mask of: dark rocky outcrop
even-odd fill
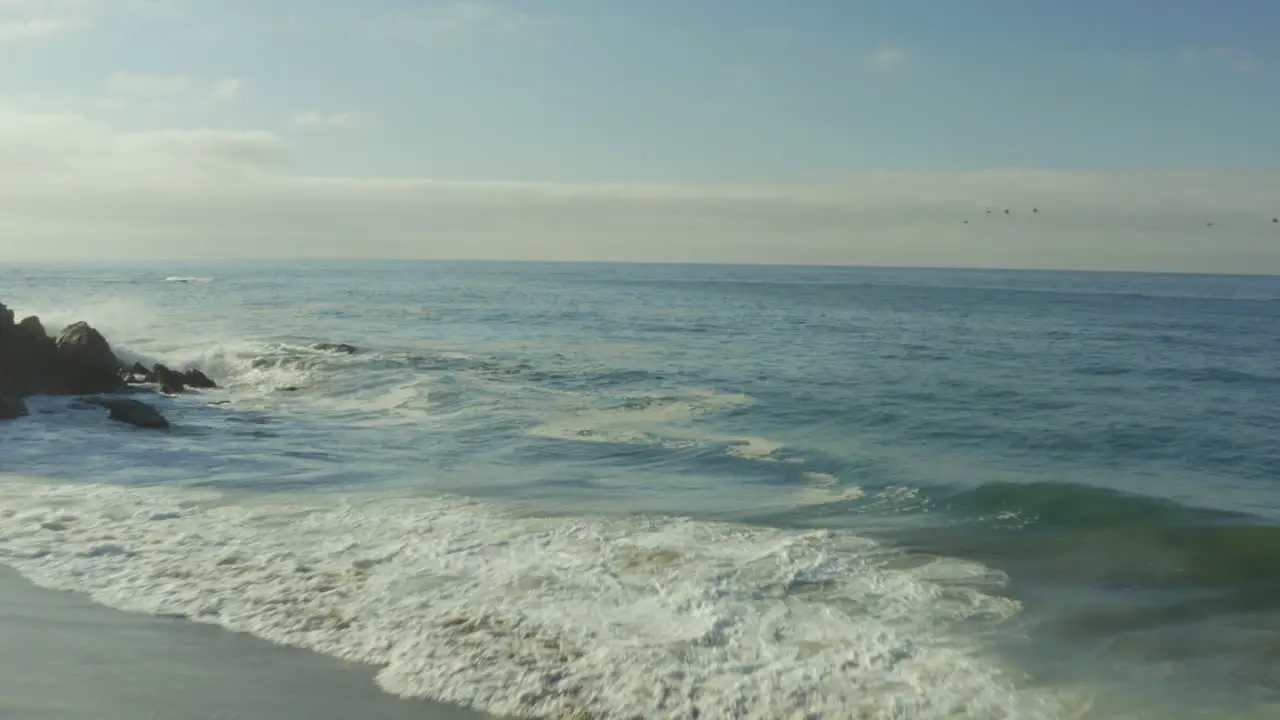
[[[10,395],[0,390],[0,420],[9,420],[19,418],[28,415],[28,410],[25,402],[22,398],[15,395]]]
[[[37,316],[28,316],[21,321],[17,326],[19,331],[29,337],[34,338],[46,338],[48,335],[43,325]]]
[[[103,335],[82,320],[63,329],[55,344],[59,378],[55,392],[67,394],[101,393],[122,391],[125,384],[121,376],[123,367]]]
[[[134,399],[113,397],[89,397],[80,399],[83,403],[109,409],[109,419],[147,429],[170,429],[170,423],[157,409],[146,403]]]
[[[154,382],[154,373],[139,362],[136,362],[126,370],[127,380],[137,382]]]
[[[28,414],[24,398],[33,395],[101,395],[138,390],[141,383],[155,383],[163,393],[179,393],[189,388],[216,388],[218,384],[198,369],[175,371],[160,365],[150,370],[138,362],[128,367],[123,365],[104,336],[86,322],[76,322],[62,330],[56,337],[51,337],[38,317],[30,316],[17,323],[12,310],[0,303],[0,420],[21,417]],[[144,427],[168,427],[167,421],[153,408],[138,401],[112,398],[112,418]]]
[[[175,372],[161,364],[157,364],[153,370],[153,378],[160,392],[167,394],[177,394],[183,392],[186,388],[181,373]]]
[[[21,323],[14,323],[14,312],[0,303],[0,393],[14,399],[19,399],[38,390],[36,380],[39,375],[51,366],[54,349],[53,342],[46,337],[38,339],[32,335],[31,329],[38,321],[25,320]]]
[[[188,388],[206,389],[219,387],[214,381],[198,369],[193,369],[185,371],[176,371],[158,363],[150,374],[151,381],[155,383],[160,391],[167,394],[177,394],[183,392]]]
[[[46,386],[52,385],[57,364],[55,342],[45,335],[38,318],[30,317],[14,324],[12,311],[0,304],[0,393],[19,399],[25,396],[52,389]]]
[[[199,389],[213,389],[219,387],[216,383],[201,371],[193,368],[180,374],[186,386]]]
[[[312,346],[313,349],[326,352],[351,355],[357,353],[358,349],[352,345],[344,343],[319,343]]]

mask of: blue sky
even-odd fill
[[[757,0],[524,0],[380,0],[360,3],[325,0],[0,0],[0,107],[26,135],[9,141],[31,162],[31,146],[66,149],[68,142],[47,137],[62,122],[78,148],[101,132],[93,160],[140,167],[208,165],[173,153],[218,152],[220,162],[278,163],[292,177],[553,183],[598,189],[606,185],[712,188],[857,184],[876,172],[947,173],[957,188],[922,205],[954,204],[990,182],[989,170],[1061,173],[1071,187],[1133,186],[1132,173],[1205,172],[1151,202],[1163,207],[1195,187],[1265,197],[1280,165],[1275,119],[1280,116],[1280,5],[1236,0],[1216,3],[1181,0],[1009,0],[782,3]],[[1205,209],[1268,218],[1280,209],[1238,207],[1223,193]],[[120,143],[147,156],[125,163]],[[59,124],[34,120],[42,113],[58,114]],[[1236,173],[1226,185],[1216,185],[1223,171]]]

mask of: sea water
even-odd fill
[[[701,266],[374,262],[0,266],[0,301],[55,328],[81,318],[103,330],[123,359],[203,368],[223,387],[154,401],[175,425],[170,432],[134,430],[61,398],[32,398],[32,417],[0,425],[0,558],[43,586],[80,591],[111,607],[183,617],[377,666],[382,689],[514,716],[558,718],[1263,718],[1280,714],[1280,278],[1074,273]],[[315,347],[317,343],[353,343],[354,355]]]

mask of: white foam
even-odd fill
[[[233,393],[244,396],[262,396],[286,387],[300,387],[313,382],[319,377],[329,378],[349,365],[360,362],[358,358],[319,351],[312,348],[281,343],[216,338],[182,342],[135,344],[118,348],[117,354],[131,362],[136,359],[148,365],[159,361],[176,368],[200,368]]]
[[[724,444],[726,454],[750,460],[770,461],[783,444],[765,437],[714,433],[694,424],[696,419],[751,405],[756,400],[748,394],[719,392],[710,388],[682,388],[670,394],[629,394],[615,401],[615,406],[606,408],[591,407],[558,413],[551,412],[549,419],[528,431],[529,436],[549,439],[659,447],[674,450],[703,446],[711,443]],[[594,394],[580,394],[580,402],[595,404],[612,398]]]
[[[795,500],[798,505],[821,505],[858,500],[865,497],[865,493],[860,487],[841,487],[839,480],[836,476],[827,473],[813,472],[804,472],[803,476],[807,485],[796,492]]]
[[[0,558],[42,585],[88,592],[100,602],[126,610],[183,615],[272,640],[378,666],[380,686],[393,693],[433,698],[514,716],[602,718],[979,718],[986,720],[1066,717],[1061,700],[1023,687],[983,652],[972,632],[1016,613],[1016,603],[977,591],[1004,578],[978,565],[942,559],[909,570],[891,569],[892,553],[858,536],[829,532],[792,532],[659,518],[527,518],[461,500],[390,498],[292,504],[255,499],[252,504],[204,491],[57,485],[0,477]]]
[[[193,283],[204,284],[213,282],[214,278],[210,277],[178,276],[169,276],[164,279],[165,282],[176,283]]]
[[[729,443],[728,454],[741,458],[760,461],[772,461],[775,453],[784,447],[783,444],[763,437],[753,436],[716,436],[715,439]]]

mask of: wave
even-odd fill
[[[303,344],[257,341],[216,339],[168,343],[153,341],[139,347],[135,345],[121,345],[116,348],[117,355],[127,362],[139,361],[146,365],[162,362],[175,368],[199,367],[229,390],[247,395],[269,394],[286,387],[299,387],[331,377],[379,358],[355,357]]]
[[[214,281],[214,278],[210,277],[176,276],[169,276],[164,279],[165,282],[174,283],[191,283],[206,284]]]
[[[462,353],[452,350],[407,352],[371,350],[356,354],[332,352],[313,343],[208,341],[166,347],[152,342],[145,353],[124,346],[118,353],[129,361],[162,362],[176,368],[198,367],[213,377],[241,404],[279,403],[287,390],[290,398],[305,397],[305,407],[348,420],[384,426],[432,422],[437,410],[457,410],[456,397],[465,390],[471,412],[483,408],[509,416],[528,416],[526,437],[544,440],[653,447],[675,452],[714,446],[725,455],[750,461],[775,462],[783,443],[767,437],[719,432],[699,422],[746,408],[756,401],[748,394],[666,384],[662,390],[621,390],[616,368],[578,367],[564,360],[536,364],[523,358]],[[632,387],[653,383],[648,373],[633,371]]]
[[[946,528],[912,531],[916,537],[903,543],[927,552],[937,551],[977,558],[1012,570],[1022,578],[1052,576],[1054,580],[1103,581],[1121,587],[1195,592],[1223,592],[1223,603],[1254,607],[1280,608],[1280,583],[1271,569],[1280,553],[1280,524],[1238,512],[1187,506],[1173,500],[1069,483],[995,483],[955,493],[935,493],[931,500],[953,520]],[[963,521],[965,517],[978,522],[978,526]]]
[[[42,586],[85,592],[101,603],[126,610],[178,616],[380,667],[376,680],[388,693],[446,701],[516,717],[981,718],[985,720],[1068,717],[1070,699],[1027,687],[983,651],[975,630],[994,629],[1020,611],[1016,602],[988,593],[1006,578],[978,564],[944,559],[904,564],[888,549],[857,535],[826,531],[791,531],[704,523],[677,518],[515,517],[485,505],[454,499],[392,498],[288,503],[186,490],[67,485],[0,477],[0,558]]]
[[[989,482],[977,487],[951,492],[935,492],[934,501],[954,512],[973,517],[994,517],[1013,514],[1034,520],[1038,527],[1113,527],[1131,525],[1136,519],[1148,524],[1197,524],[1234,517],[1228,514],[1184,506],[1169,499],[1145,496],[1115,489],[1065,482]]]

